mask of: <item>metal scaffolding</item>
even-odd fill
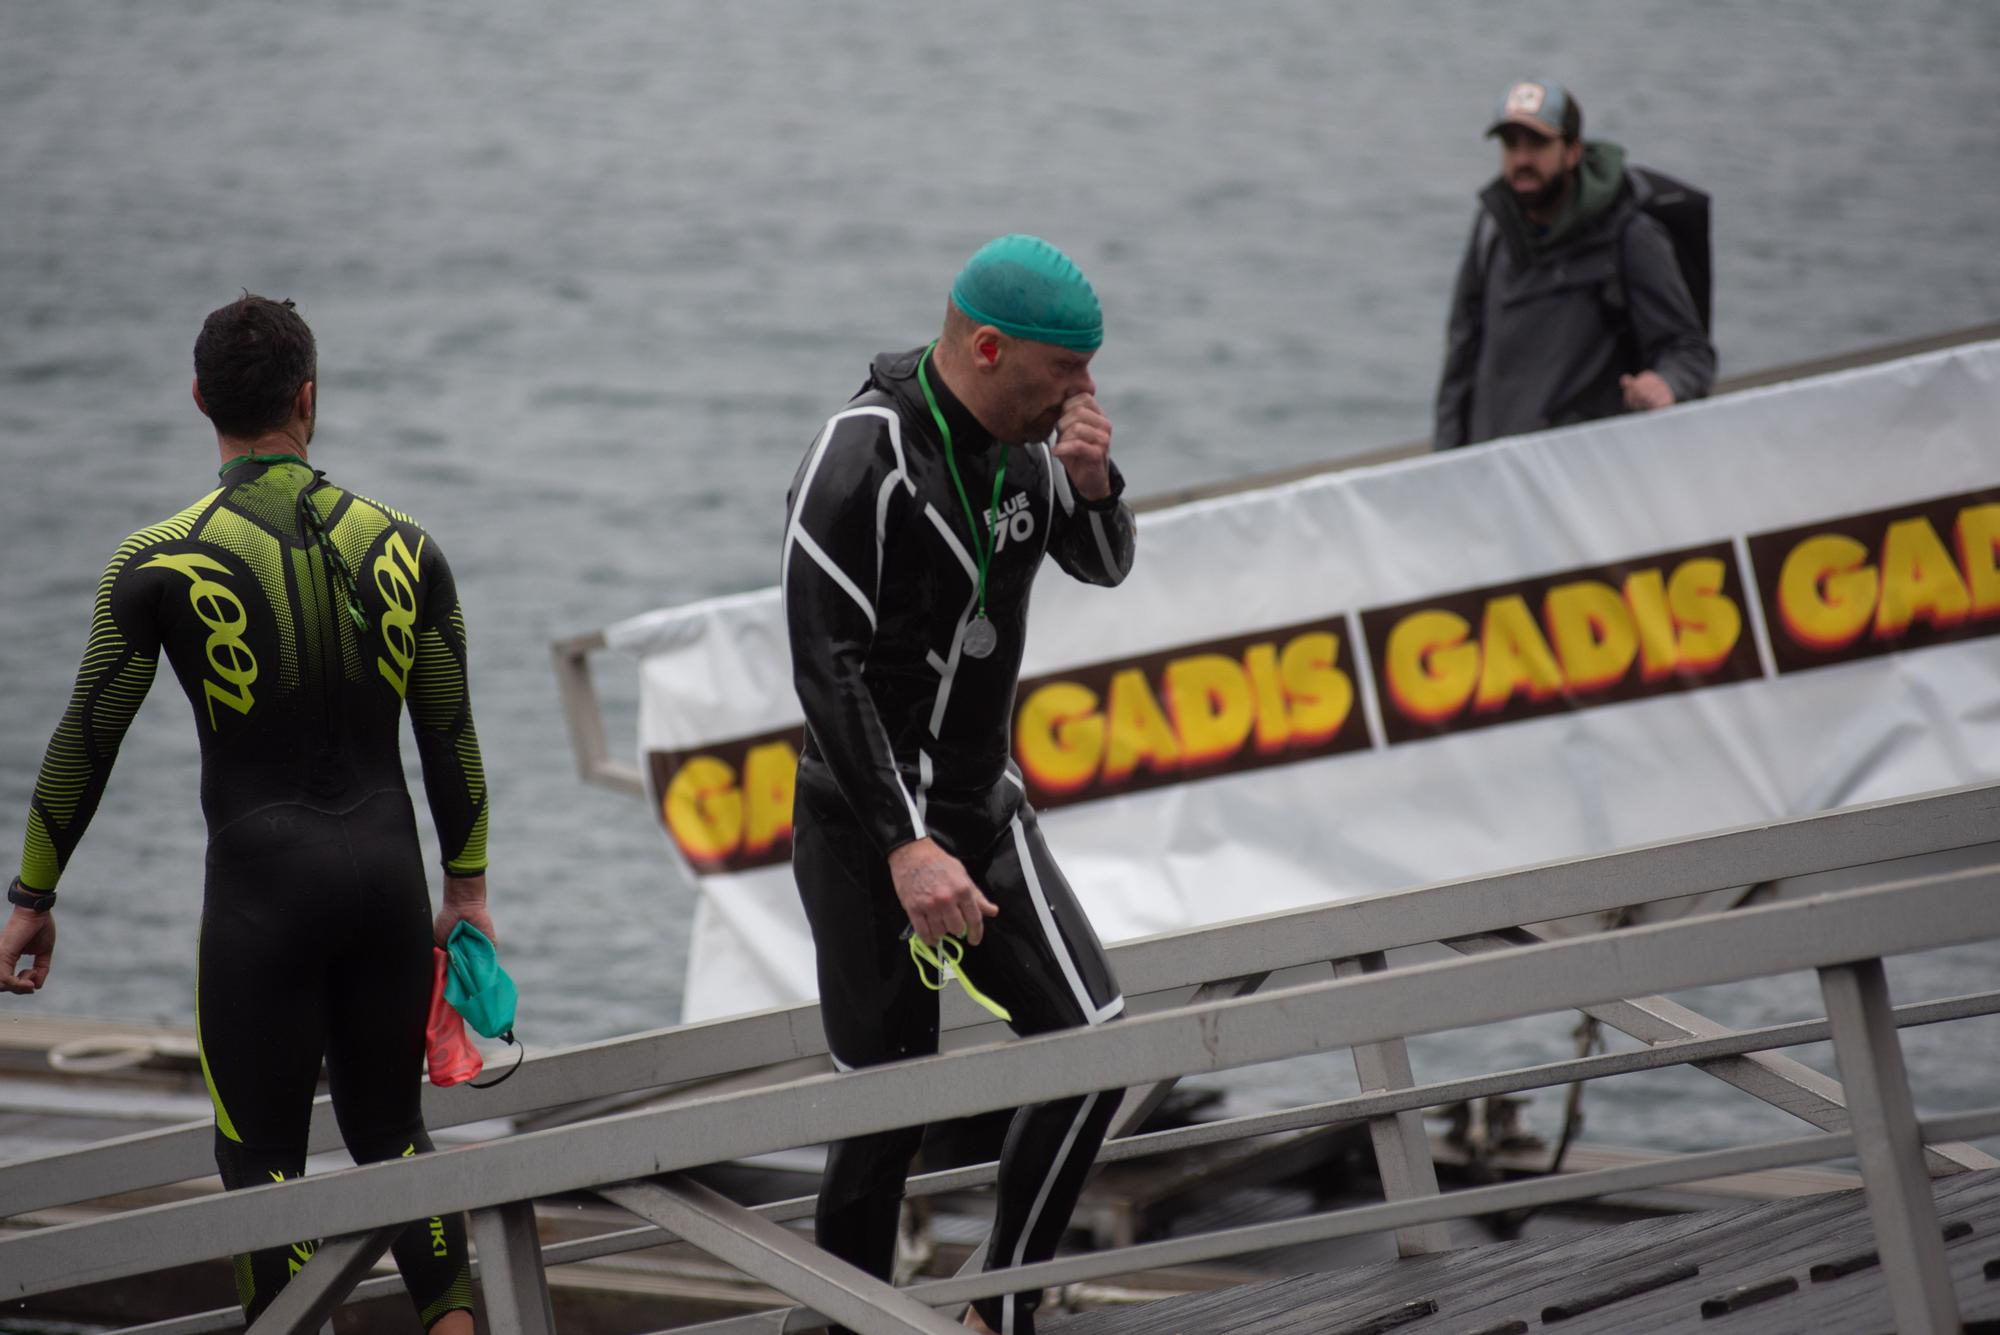
[[[976,1297],[1369,1232],[1394,1232],[1404,1255],[1436,1249],[1445,1220],[1807,1162],[1857,1155],[1898,1330],[1915,1333],[1958,1329],[1928,1175],[1997,1165],[1958,1139],[2000,1133],[2000,1108],[1918,1122],[1895,1030],[2000,1011],[2000,992],[1890,1007],[1881,959],[2000,934],[2000,786],[1964,788],[1151,938],[1112,951],[1133,1012],[1118,1024],[1007,1042],[962,998],[947,1002],[948,1050],[938,1056],[843,1074],[830,1071],[815,1007],[795,1007],[591,1044],[530,1059],[508,1084],[482,1094],[432,1090],[425,1110],[434,1126],[540,1113],[527,1130],[432,1154],[0,1237],[0,1298],[14,1299],[228,1256],[289,1237],[328,1239],[254,1330],[312,1331],[343,1298],[396,1285],[364,1276],[404,1220],[468,1210],[488,1320],[496,1331],[551,1331],[547,1267],[681,1238],[788,1296],[797,1308],[705,1325],[703,1332],[797,1330],[832,1319],[866,1333],[950,1332],[956,1306]],[[825,1254],[783,1223],[811,1213],[810,1197],[748,1209],[687,1178],[686,1169],[855,1135],[1123,1086],[1132,1092],[1100,1160],[1128,1159],[1291,1128],[1367,1122],[1388,1198],[1382,1203],[893,1288]],[[1821,1128],[1802,1138],[1440,1195],[1418,1113],[1441,1102],[1686,1063]],[[210,1127],[201,1122],[0,1167],[0,1215],[9,1216],[210,1174]],[[1364,1092],[1349,1098],[1150,1135],[1128,1134],[1168,1084],[1187,1076],[1345,1048],[1353,1053]],[[1643,1048],[1423,1086],[1412,1085],[1407,1037],[1575,1008],[1639,1037]],[[1828,1018],[1735,1033],[1658,994],[1803,970],[1818,971]],[[1743,909],[1551,940],[1531,925],[1826,872],[1844,872],[1843,886]],[[535,1232],[533,1202],[560,1193],[594,1193],[636,1217],[627,1231],[543,1247]],[[1837,1084],[1769,1051],[1831,1038],[1842,1076]],[[912,1195],[991,1181],[987,1165],[913,1179]],[[1464,957],[1388,968],[1386,952],[1442,942]],[[241,1324],[223,1311],[142,1328],[191,1335]],[[686,1086],[664,1106],[604,1112],[607,1099]],[[1327,969],[1320,979],[1265,989],[1269,974],[1312,964]],[[785,1073],[719,1090],[698,1083],[789,1064]],[[316,1110],[314,1148],[338,1144],[324,1106]]]

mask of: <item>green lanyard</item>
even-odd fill
[[[1005,446],[1001,447],[1001,463],[994,480],[990,514],[993,520],[985,532],[983,544],[978,518],[971,505],[955,461],[951,431],[928,381],[925,365],[935,346],[935,340],[925,351],[918,365],[918,378],[931,413],[943,439],[947,464],[959,498],[967,516],[978,565],[978,616],[985,619],[987,575],[994,549],[994,530],[998,525],[1000,496],[1007,468]]]

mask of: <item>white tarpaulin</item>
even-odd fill
[[[2000,777],[2000,342],[1700,403],[1206,501],[1141,516],[1137,568],[1118,590],[1085,588],[1048,564],[1038,585],[1017,710],[1016,751],[1056,854],[1106,941]],[[800,723],[776,589],[647,614],[610,628],[610,644],[642,656],[641,758],[656,812],[701,884],[683,1016],[689,1020],[810,998],[813,954],[787,864],[791,771]],[[1143,487],[1145,443],[1120,439],[1120,460]]]

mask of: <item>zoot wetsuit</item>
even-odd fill
[[[972,533],[947,468],[942,442],[916,377],[922,350],[878,357],[866,386],[814,441],[792,485],[781,578],[796,684],[808,727],[796,781],[793,868],[814,937],[822,1016],[834,1061],[848,1069],[937,1052],[938,1008],[911,963],[886,854],[926,835],[957,857],[999,911],[961,967],[1010,1013],[1020,1035],[1101,1023],[1118,1015],[1124,1003],[1095,933],[1047,849],[1010,753],[1009,732],[1033,580],[1046,554],[1077,579],[1108,586],[1122,582],[1134,559],[1134,521],[1114,465],[1112,495],[1094,504],[1077,495],[1047,442],[1000,445],[930,370],[967,492],[983,510],[1002,459],[1008,464],[994,532],[985,608],[999,639],[987,658],[964,652],[979,597]],[[988,1267],[1011,1266],[1052,1256],[1120,1096],[1112,1090],[1022,1109],[1006,1137]],[[820,1246],[887,1279],[904,1179],[922,1127],[842,1141],[831,1149],[815,1218]],[[1031,1333],[1039,1291],[980,1301],[981,1318],[1004,1335]]]
[[[465,631],[451,574],[439,547],[408,516],[320,481],[305,464],[257,456],[224,469],[221,488],[121,544],[100,582],[89,640],[70,704],[50,744],[31,805],[21,872],[24,887],[51,891],[96,809],[120,744],[165,652],[191,703],[202,750],[201,799],[209,833],[195,1015],[202,1066],[215,1107],[217,1165],[230,1189],[298,1176],[304,1170],[311,1103],[324,1054],[335,1114],[350,1152],[362,1164],[430,1150],[419,1100],[431,975],[431,916],[415,821],[398,754],[400,715],[408,703],[447,872],[469,876],[484,871],[488,804],[467,691]],[[457,1215],[411,1223],[392,1249],[425,1326],[471,1304],[463,1222]],[[238,1293],[252,1320],[313,1251],[303,1240],[237,1258]]]

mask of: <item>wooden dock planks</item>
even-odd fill
[[[1341,1271],[1310,1274],[1126,1308],[1043,1318],[1039,1327],[1054,1335],[1330,1335],[1377,1329],[1412,1335],[1512,1330],[1570,1335],[1602,1335],[1641,1330],[1669,1335],[1784,1335],[1887,1335],[1893,1324],[1879,1266],[1855,1270],[1836,1279],[1812,1281],[1811,1268],[1867,1250],[1873,1243],[1863,1193],[1854,1191],[1607,1227],[1582,1236],[1495,1244]],[[1971,1225],[1948,1244],[1947,1254],[1963,1318],[1968,1322],[2000,1319],[2000,1283],[1985,1278],[1987,1262],[2000,1258],[2000,1170],[1936,1179],[1933,1185],[1942,1223]],[[1597,1307],[1590,1300],[1690,1265],[1696,1271]],[[1788,1277],[1796,1287],[1750,1303],[1745,1290],[1782,1289]],[[1545,1312],[1587,1306],[1575,1316],[1545,1321]],[[1704,1303],[1714,1312],[1735,1294],[1734,1309],[1704,1318]],[[1436,1303],[1432,1314],[1411,1316],[1411,1304]]]

